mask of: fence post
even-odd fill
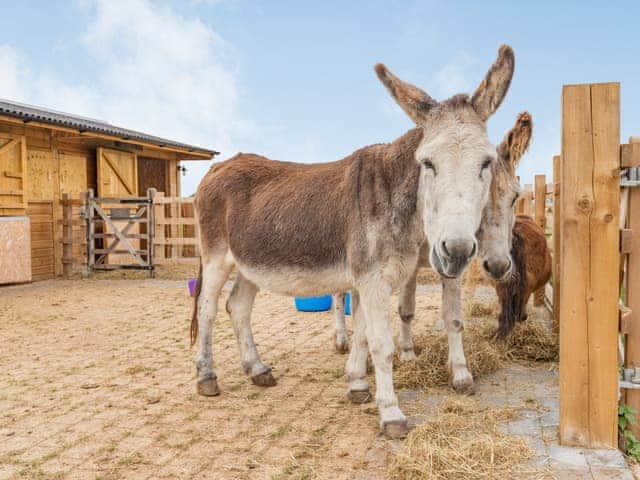
[[[73,268],[73,216],[72,214],[73,210],[71,199],[69,193],[63,193],[62,196],[63,216],[62,237],[62,247],[63,253],[62,258],[63,274],[64,278],[68,278],[71,276]]]
[[[628,221],[627,228],[632,230],[633,239],[627,261],[626,304],[631,309],[632,321],[628,322],[628,332],[626,336],[625,362],[627,366],[640,366],[640,325],[637,320],[640,313],[640,271],[640,243],[638,239],[640,234],[640,187],[629,188],[628,213]],[[626,403],[637,410],[640,406],[640,390],[630,389],[626,391]],[[640,428],[634,426],[632,430],[637,436],[640,432]],[[630,142],[639,141],[631,137]]]
[[[87,235],[87,273],[90,274],[94,272],[95,258],[95,225],[94,218],[95,214],[94,207],[95,202],[93,189],[89,189],[86,196],[86,213]]]
[[[531,184],[526,184],[524,189],[522,214],[533,217],[533,188]]]
[[[154,206],[154,227],[155,225],[154,239],[157,239],[156,247],[154,256],[158,263],[164,261],[166,257],[165,250],[166,247],[164,243],[165,237],[165,204],[161,202],[164,197],[164,192],[158,192],[154,195],[154,199],[157,201]]]
[[[619,83],[563,86],[562,99],[562,135],[561,252],[560,279],[562,283],[560,304],[560,442],[564,445],[573,445],[595,448],[617,448],[618,361],[617,354],[619,284],[618,279],[619,251],[619,149],[620,122]]]
[[[147,261],[150,268],[150,278],[155,278],[154,249],[155,219],[155,210],[154,202],[157,191],[154,187],[147,190],[148,203],[146,211],[147,223]]]
[[[553,228],[552,232],[553,246],[553,253],[552,262],[553,270],[552,274],[553,278],[553,321],[554,331],[558,334],[560,324],[559,320],[560,300],[561,296],[560,294],[561,286],[560,279],[561,275],[560,271],[561,245],[561,175],[562,171],[561,164],[561,157],[558,155],[553,157]]]
[[[546,218],[545,214],[546,210],[546,179],[545,175],[535,175],[535,180],[534,184],[535,190],[534,205],[535,213],[534,217],[536,222],[546,234]],[[534,293],[534,298],[533,302],[534,306],[544,306],[545,290],[545,286],[543,286]]]

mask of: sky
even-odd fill
[[[383,61],[398,77],[417,85],[439,101],[457,93],[472,93],[495,58],[500,44],[511,44],[516,54],[516,71],[506,99],[488,123],[489,136],[497,145],[520,111],[528,110],[534,118],[533,142],[518,171],[523,183],[532,183],[534,174],[542,173],[551,178],[552,156],[560,151],[560,113],[562,84],[614,81],[621,83],[621,140],[640,133],[640,37],[637,33],[640,2],[544,1],[531,2],[493,1],[367,1],[131,0],[97,0],[0,2],[0,97],[101,119],[117,125],[221,151],[218,162],[240,151],[257,153],[276,159],[302,162],[335,161],[368,144],[392,141],[414,126],[379,83],[372,66]],[[182,178],[183,194],[193,194],[210,162],[186,162],[187,174]]]

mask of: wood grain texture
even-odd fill
[[[562,285],[560,295],[560,440],[562,444],[597,448],[617,446],[617,362],[619,231],[618,217],[619,213],[619,84],[565,85],[562,100],[562,119],[561,246],[560,281]]]

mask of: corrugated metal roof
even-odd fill
[[[195,152],[212,156],[219,154],[216,151],[163,138],[115,126],[103,121],[43,108],[0,99],[0,114],[20,119],[26,122],[32,121],[75,129],[81,132],[90,132],[112,136],[124,141],[131,140],[147,143],[161,147],[171,147],[181,149],[187,152]]]

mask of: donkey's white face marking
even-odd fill
[[[430,255],[431,264],[445,277],[457,277],[477,252],[477,243],[475,235],[480,225],[483,210],[488,201],[493,169],[496,159],[496,148],[490,143],[483,123],[462,123],[453,113],[446,118],[440,118],[435,128],[426,128],[422,142],[416,151],[416,160],[421,164],[421,174],[419,194],[424,231],[431,248]]]

